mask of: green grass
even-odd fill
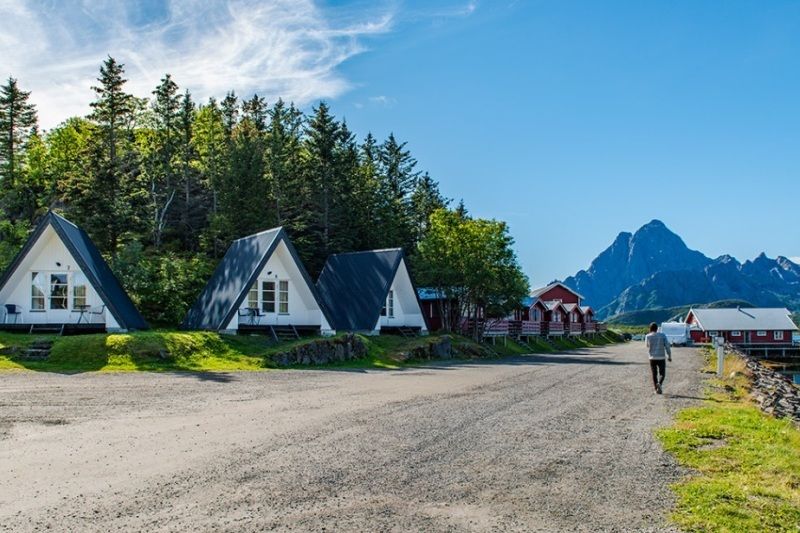
[[[709,383],[708,398],[702,406],[685,409],[679,413],[673,426],[658,431],[657,435],[667,451],[673,454],[682,465],[694,469],[697,473],[672,486],[679,500],[672,516],[675,522],[687,531],[720,532],[800,531],[800,432],[790,421],[777,419],[763,413],[749,399],[749,380],[739,359],[728,359],[725,376],[736,374],[723,380],[712,379]]]
[[[123,334],[99,334],[63,337],[55,336],[33,336],[16,333],[0,333],[0,370],[29,370],[50,372],[73,373],[94,371],[107,372],[142,371],[243,371],[276,368],[270,356],[317,338],[308,338],[277,344],[262,336],[242,336],[222,335],[210,332],[188,332],[169,330],[155,330]],[[437,340],[441,335],[433,334],[425,337],[407,338],[389,335],[362,338],[368,350],[367,356],[361,359],[307,367],[314,368],[396,368],[417,362],[408,354],[415,348]],[[540,340],[531,340],[528,348],[508,340],[477,344],[466,337],[451,335],[455,359],[468,359],[474,357],[499,357],[538,353],[549,353],[557,350]],[[15,346],[18,354],[36,340],[51,339],[54,345],[47,361],[25,361],[8,350]],[[581,339],[565,339],[557,341],[558,350],[567,350],[615,342],[610,336],[596,336],[593,340]]]

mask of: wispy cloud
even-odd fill
[[[139,96],[148,96],[164,74],[169,72],[182,88],[189,88],[198,100],[221,95],[232,89],[245,96],[256,92],[270,99],[281,97],[303,104],[321,98],[333,98],[347,91],[352,85],[338,69],[345,60],[365,51],[365,38],[391,31],[394,18],[392,9],[344,14],[323,9],[312,0],[231,0],[227,1],[171,0],[144,9],[136,2],[118,2],[86,0],[82,3],[0,0],[0,51],[2,75],[13,75],[27,91],[32,89],[42,125],[48,129],[69,116],[87,113],[100,63],[109,54],[126,65],[129,91]]]
[[[383,95],[374,96],[368,99],[371,103],[387,107],[390,107],[396,104],[397,102],[395,98]]]

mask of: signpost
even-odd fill
[[[717,375],[721,378],[723,374],[724,362],[724,337],[715,337],[715,344],[717,348]]]

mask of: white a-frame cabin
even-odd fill
[[[413,333],[428,334],[428,328],[415,287],[410,276],[402,248],[335,254],[329,257],[316,284],[323,306],[333,321],[333,326],[339,331],[352,331],[375,335],[385,332],[398,331],[402,333]]]
[[[21,250],[0,279],[0,302],[3,319],[0,329],[16,331],[73,333],[96,331],[123,331],[144,329],[148,326],[88,235],[79,227],[57,214],[49,212],[39,223]]]
[[[197,300],[188,313],[182,325],[184,329],[208,330],[230,333],[263,333],[277,338],[295,337],[304,332],[331,336],[335,332],[325,311],[320,306],[316,290],[285,230],[280,227],[235,240],[231,245]]]

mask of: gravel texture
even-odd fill
[[[701,358],[694,349],[676,349],[663,396],[653,394],[643,343],[630,343],[560,355],[523,357],[486,362],[432,364],[396,371],[284,371],[220,374],[95,374],[65,375],[22,372],[0,373],[0,531],[64,530],[79,531],[412,531],[670,531],[666,517],[673,500],[667,485],[684,474],[659,447],[652,429],[668,424],[674,411],[699,400]]]

